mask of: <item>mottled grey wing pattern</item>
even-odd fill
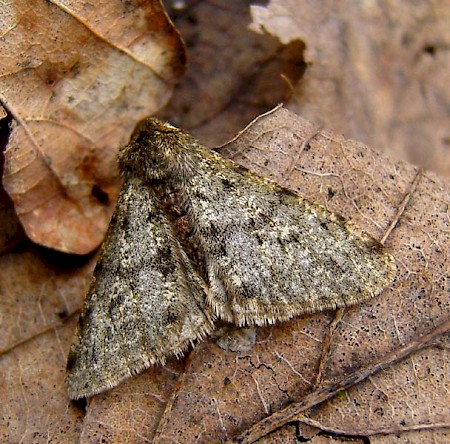
[[[92,284],[86,297],[75,338],[69,354],[67,379],[69,395],[72,399],[93,395],[116,385],[122,380],[144,369],[157,362],[164,363],[166,356],[181,354],[189,344],[212,331],[212,316],[205,307],[204,283],[195,271],[175,236],[171,225],[150,188],[139,179],[131,178],[126,181],[121,193],[95,270]]]
[[[187,134],[166,123],[151,118],[141,122],[128,144],[119,152],[119,164],[125,183],[106,237],[90,290],[86,298],[75,339],[69,355],[67,382],[71,399],[93,395],[116,385],[122,380],[173,354],[181,354],[188,344],[212,331],[213,311],[221,318],[239,325],[261,325],[289,319],[299,314],[350,305],[378,294],[394,280],[395,270],[394,260],[377,241],[353,224],[320,206],[209,151]],[[191,227],[198,258],[198,269],[205,271],[207,285],[198,275],[176,237],[175,232],[155,195],[161,192],[165,202],[184,207]]]
[[[190,185],[184,187],[190,220],[203,251],[210,287],[208,301],[218,316],[239,325],[257,324],[262,325],[288,319],[296,315],[350,305],[379,294],[394,279],[395,267],[393,259],[379,242],[350,222],[317,204],[309,202],[296,194],[206,150],[201,156],[210,159],[205,169],[199,168]]]

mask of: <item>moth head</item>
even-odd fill
[[[124,176],[137,176],[145,180],[163,179],[173,174],[180,156],[183,154],[184,146],[183,140],[187,137],[190,137],[177,128],[169,124],[153,118],[148,118],[139,123],[132,134],[129,144],[121,148],[119,152],[119,166],[121,171]]]

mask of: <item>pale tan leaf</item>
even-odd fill
[[[177,33],[167,18],[159,1],[155,0],[146,3],[111,1],[93,5],[87,2],[61,2],[8,0],[3,8],[0,20],[1,43],[0,100],[13,116],[14,122],[5,157],[4,186],[14,203],[16,211],[27,234],[35,242],[61,251],[82,254],[94,250],[103,238],[120,184],[116,168],[116,150],[119,145],[125,143],[137,120],[156,111],[168,100],[174,82],[184,69],[184,49]]]
[[[308,66],[301,81],[295,88],[289,108],[305,117],[375,147],[393,152],[399,157],[447,175],[450,174],[449,138],[450,116],[450,90],[448,86],[450,31],[450,10],[448,2],[437,0],[423,0],[414,2],[390,0],[362,2],[342,1],[272,0],[266,5],[250,5],[253,22],[250,29],[277,37],[285,44],[300,39],[305,45],[305,61]]]

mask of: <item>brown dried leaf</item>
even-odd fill
[[[97,4],[63,1],[58,2],[9,0],[2,8],[0,58],[2,62],[0,81],[0,100],[13,116],[14,122],[5,158],[4,186],[14,202],[16,211],[29,237],[35,242],[61,251],[82,254],[92,251],[102,241],[119,186],[116,164],[116,147],[125,143],[136,121],[160,108],[168,99],[174,82],[184,68],[184,47],[158,0],[147,2],[121,2],[117,0]]]
[[[83,412],[76,406],[67,402],[67,395],[64,384],[65,366],[67,352],[76,323],[74,318],[62,328],[55,329],[45,335],[38,336],[1,357],[0,368],[1,377],[0,404],[1,417],[0,424],[0,440],[5,443],[46,443],[50,442],[71,443],[76,442],[79,436],[79,427],[83,419]]]
[[[63,320],[78,312],[90,281],[94,263],[94,257],[86,264],[77,265],[73,257],[57,254],[53,256],[28,247],[0,256],[0,318],[2,334],[0,340],[0,372],[1,376],[0,407],[2,420],[0,424],[0,442],[47,442],[47,438],[56,442],[74,442],[79,434],[78,427],[83,417],[82,412],[68,401],[64,381],[67,353],[76,323],[76,317],[72,316],[69,323],[63,324]]]
[[[184,4],[185,8],[175,13],[175,23],[187,42],[191,62],[187,77],[179,84],[170,109],[164,115],[195,134],[208,146],[224,143],[227,135],[234,134],[254,116],[270,109],[281,99],[296,113],[358,140],[444,174],[450,175],[449,136],[449,91],[447,78],[450,64],[447,49],[450,43],[450,10],[440,1],[421,0],[413,3],[389,1],[367,3],[346,1],[337,2],[280,0],[269,2],[267,8],[249,0],[216,0],[212,2],[185,1],[166,4]],[[276,64],[282,52],[288,50],[290,45],[300,49],[291,54],[289,63],[280,63],[279,71],[266,73],[270,61]],[[254,21],[250,28],[261,32],[260,39],[249,33],[249,7]],[[292,68],[301,67],[303,76],[297,85],[298,75],[291,76]],[[284,81],[286,75],[292,85]]]
[[[282,109],[259,120],[234,143],[222,149],[223,153],[281,182],[353,220],[380,239],[392,221],[396,223],[385,244],[397,259],[398,275],[394,286],[379,297],[348,311],[333,338],[330,356],[326,365],[323,385],[335,382],[361,367],[370,366],[375,359],[425,333],[445,319],[449,311],[449,184],[431,173],[420,173],[416,167],[400,162],[394,162],[359,143],[347,140],[328,131],[317,132],[318,127]],[[302,398],[313,390],[323,342],[334,313],[321,313],[272,327],[257,329],[257,346],[249,353],[236,353],[221,350],[212,339],[195,346],[183,368],[183,362],[172,362],[166,367],[155,367],[108,392],[91,399],[82,425],[75,410],[70,425],[79,429],[81,443],[96,442],[101,438],[109,442],[151,442],[157,432],[157,442],[220,442],[235,436],[275,411]],[[326,431],[326,427],[363,434],[366,427],[397,431],[401,425],[442,422],[442,416],[449,413],[444,385],[449,383],[447,349],[426,349],[388,370],[374,376],[310,413],[309,417]],[[39,372],[42,363],[34,362],[25,386],[21,381],[23,371],[17,364],[31,348],[25,343],[3,357],[1,365],[8,369],[7,392],[12,399],[19,388],[31,411],[42,409],[52,394],[40,389],[44,385],[47,391],[61,393],[65,390],[62,379],[64,360],[52,361],[53,371]],[[418,439],[446,441],[443,432],[427,431],[408,434],[413,443]],[[4,426],[4,435],[18,439],[28,428],[17,418],[14,426]],[[53,332],[30,342],[54,353]],[[67,421],[66,399],[58,398],[60,412],[51,416],[53,423]],[[55,429],[42,420],[30,432],[55,436]],[[8,319],[17,319],[22,309],[20,305],[13,304]],[[314,436],[314,429],[301,425],[302,436]],[[67,352],[70,339],[65,339],[60,352],[61,356]],[[73,324],[57,331],[70,336]],[[408,195],[407,206],[397,214]],[[9,292],[27,294],[18,288]],[[48,342],[38,342],[44,337],[49,337]],[[56,387],[48,385],[48,376]],[[9,414],[18,415],[14,408]]]
[[[13,203],[1,185],[0,186],[0,254],[8,250],[26,238],[22,228],[15,212]],[[8,132],[7,128],[9,123],[7,119],[0,120],[0,146],[5,146],[8,138]],[[3,159],[0,157],[0,178],[3,174]],[[2,109],[0,104],[0,113]]]
[[[304,45],[297,40],[283,45],[278,39],[268,35],[261,35],[249,30],[248,26],[251,21],[249,10],[250,1],[233,0],[210,2],[190,2],[187,9],[174,18],[175,23],[183,37],[189,50],[189,62],[186,75],[177,86],[169,104],[158,116],[162,118],[166,118],[184,129],[189,130],[207,146],[216,146],[226,142],[253,118],[288,98],[291,94],[292,84],[296,84],[305,69],[303,57]]]
[[[449,136],[450,108],[450,90],[448,86],[450,31],[450,9],[448,3],[437,0],[421,0],[413,3],[388,0],[376,2],[285,0],[271,0],[267,6],[255,5],[250,6],[253,19],[251,29],[277,37],[285,44],[300,39],[306,47],[305,58],[308,66],[300,84],[295,89],[290,108],[304,117],[376,147],[395,152],[399,157],[450,176]]]

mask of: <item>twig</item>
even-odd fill
[[[380,241],[383,244],[394,228],[404,211],[416,189],[419,182],[423,174],[423,170],[419,169],[411,184],[411,185],[408,191],[405,195],[392,220],[390,224],[385,231],[384,235]]]
[[[431,430],[445,428],[450,428],[450,422],[444,422],[416,424],[405,426],[398,426],[390,428],[386,428],[364,429],[363,434],[348,430],[343,430],[325,426],[319,422],[303,416],[295,418],[300,422],[336,436],[355,437],[365,437],[377,435],[389,435],[412,431],[425,430]]]
[[[175,387],[172,391],[169,399],[165,406],[164,411],[160,419],[153,439],[151,444],[155,444],[159,442],[164,442],[163,434],[169,421],[172,417],[173,413],[172,411],[173,405],[180,391],[184,384],[185,380],[186,374],[188,370],[192,364],[195,354],[195,347],[190,352],[185,362],[185,366],[183,372],[178,379]]]
[[[333,319],[329,326],[326,336],[323,342],[319,365],[316,377],[315,384],[316,389],[321,384],[323,380],[323,376],[326,364],[327,364],[330,353],[331,345],[333,338],[335,332],[343,317],[346,312],[344,308],[340,308],[336,310]]]

